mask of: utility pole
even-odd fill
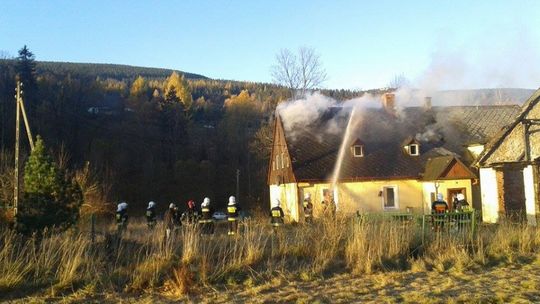
[[[15,148],[15,157],[14,180],[14,207],[13,205],[15,221],[18,212],[19,198],[20,172],[19,174],[20,138],[20,117],[22,113],[30,146],[32,152],[34,148],[34,143],[29,124],[28,118],[26,113],[22,96],[24,91],[22,89],[23,85],[18,76],[17,78],[16,95],[16,125]]]
[[[16,124],[15,147],[15,157],[14,180],[14,205],[13,207],[14,211],[14,215],[15,221],[17,214],[18,210],[19,196],[19,152],[20,146],[19,148],[20,140],[20,101],[19,103],[21,92],[21,83],[17,76],[16,95]]]
[[[236,174],[236,198],[238,202],[239,199],[239,185],[240,173],[240,169],[237,169]]]

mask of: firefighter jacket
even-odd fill
[[[227,212],[228,220],[230,221],[234,221],[238,220],[238,213],[239,209],[236,205],[232,205],[227,207]]]
[[[305,217],[312,217],[313,213],[313,205],[310,200],[304,200],[304,211]]]
[[[455,207],[454,207],[456,211],[464,211],[468,210],[470,206],[468,202],[465,200],[458,200],[455,205]]]
[[[271,215],[271,221],[272,225],[276,226],[280,225],[284,223],[283,216],[284,218],[284,214],[282,208],[278,206],[272,208],[270,213]]]
[[[153,206],[152,208],[148,208],[146,212],[146,218],[148,223],[151,223],[156,221],[156,214],[155,209]]]
[[[448,205],[445,201],[441,201],[437,200],[432,203],[432,213],[444,213],[448,211]]]
[[[213,222],[212,221],[212,215],[213,211],[211,207],[210,206],[206,206],[201,208],[201,220],[198,222],[203,223]]]
[[[128,216],[126,210],[121,210],[123,211],[117,211],[116,214],[116,220],[117,224],[124,225],[126,225],[128,220]]]

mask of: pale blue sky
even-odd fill
[[[540,1],[284,1],[21,1],[1,0],[0,5],[0,49],[13,55],[25,44],[35,53],[38,60],[57,61],[114,63],[177,69],[201,74],[214,78],[271,82],[270,68],[279,49],[306,46],[314,47],[320,55],[329,77],[325,87],[367,89],[385,86],[396,74],[403,74],[419,85],[428,85],[443,88],[480,87],[514,87],[537,88],[540,82]]]

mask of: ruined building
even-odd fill
[[[498,222],[502,217],[526,218],[530,224],[536,225],[540,202],[539,193],[540,133],[540,90],[537,90],[524,104],[521,111],[508,126],[500,131],[488,144],[480,156],[476,164],[480,169],[482,212],[484,221],[491,222]]]

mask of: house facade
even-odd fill
[[[279,199],[288,218],[293,221],[301,221],[303,214],[302,202],[305,194],[310,193],[314,208],[315,216],[322,211],[322,200],[334,199],[339,212],[402,212],[429,213],[437,193],[442,193],[450,205],[457,194],[462,193],[470,203],[480,208],[478,173],[469,167],[479,154],[478,145],[482,145],[512,119],[519,111],[519,106],[457,107],[411,107],[398,110],[394,107],[393,95],[388,94],[383,97],[382,108],[368,108],[354,114],[352,118],[354,127],[348,138],[344,138],[345,130],[351,115],[351,108],[330,108],[309,125],[290,127],[277,112],[274,124],[273,145],[268,174],[271,201]],[[333,187],[331,179],[338,157],[339,148],[344,143],[345,151],[337,181]]]
[[[506,217],[525,219],[532,225],[537,225],[540,207],[539,189],[540,139],[540,90],[537,90],[524,104],[521,111],[515,118],[512,123],[489,142],[477,161],[476,165],[479,169],[481,185],[481,194],[483,221],[494,223]]]

